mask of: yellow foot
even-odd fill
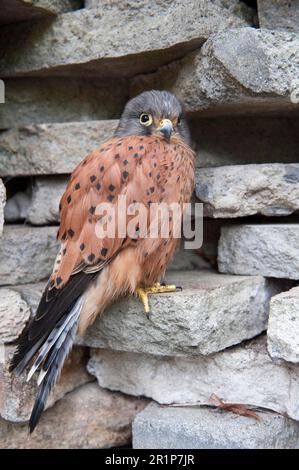
[[[151,294],[157,294],[161,293],[174,292],[179,289],[182,289],[174,285],[162,285],[159,283],[155,283],[152,287],[142,288],[138,288],[137,290],[137,294],[143,305],[147,317],[149,318],[150,309],[149,304],[148,295]]]
[[[137,290],[137,294],[143,305],[144,309],[145,312],[147,317],[149,317],[150,308],[149,307],[148,294],[145,289],[141,288],[138,288]]]

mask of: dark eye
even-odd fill
[[[146,113],[142,113],[140,116],[139,120],[142,125],[146,126],[150,126],[152,124],[153,120],[151,114]]]
[[[177,120],[177,124],[180,125],[181,123],[181,116],[179,116]]]

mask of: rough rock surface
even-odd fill
[[[298,108],[298,104],[291,102],[290,95],[298,88],[299,58],[299,36],[293,33],[268,31],[245,27],[220,32],[211,36],[199,51],[191,54],[182,61],[162,68],[155,74],[137,77],[133,83],[133,95],[148,87],[157,87],[169,89],[175,93],[185,102],[187,112],[197,112],[211,109],[212,115],[236,112],[240,114],[250,111],[256,112],[261,109],[265,112],[280,109],[293,110]]]
[[[113,135],[117,122],[113,120],[109,121],[99,121],[47,124],[41,124],[24,127],[17,129],[16,128],[3,132],[1,136],[0,153],[1,157],[0,166],[0,175],[21,176],[29,175],[56,174],[62,174],[71,173],[87,154]]]
[[[12,27],[4,27],[0,34],[6,38],[7,45],[0,62],[1,76],[12,76],[29,74],[36,75],[64,75],[68,74],[106,76],[131,76],[137,73],[155,70],[159,66],[180,57],[200,46],[212,32],[229,27],[252,25],[250,9],[236,7],[237,1],[233,1],[233,9],[226,1],[213,3],[195,0],[187,2],[180,0],[170,0],[162,2],[136,2],[136,0],[128,0],[124,2],[107,2],[103,5],[99,4],[96,10],[82,10],[69,14],[60,15],[55,21],[43,20],[29,26],[25,23]]]
[[[268,341],[268,351],[273,359],[283,359],[290,362],[297,363],[299,362],[299,318],[298,314],[299,310],[299,287],[294,287],[293,289],[275,296],[271,300],[269,321],[267,333]]]
[[[68,122],[101,120],[118,118],[127,99],[128,94],[126,81],[120,78],[116,79],[111,79],[104,81],[100,79],[87,79],[68,77],[66,86],[64,77],[60,78],[25,78],[19,79],[5,79],[5,106],[0,106],[0,130],[18,126],[29,126],[27,133],[30,137],[30,128],[34,136],[37,132],[31,124]],[[61,125],[60,134],[65,135]],[[75,130],[72,136],[76,141]],[[18,136],[14,145],[18,145]],[[69,144],[72,138],[69,135]],[[91,123],[86,123],[87,128]],[[24,131],[26,136],[26,128]]]
[[[299,32],[299,4],[297,0],[257,0],[258,8],[258,13],[259,25],[261,28],[265,28],[273,30],[279,30],[288,31]]]
[[[272,287],[261,277],[226,276],[207,271],[171,272],[166,276],[167,283],[183,286],[182,292],[149,296],[151,315],[149,320],[145,317],[140,300],[131,298],[114,304],[88,330],[81,344],[89,346],[160,355],[179,356],[207,355],[223,349],[240,342],[245,339],[252,338],[266,329],[269,305],[269,298],[273,292]]]
[[[298,440],[299,436],[299,424],[294,421],[277,414],[268,412],[257,412],[262,421],[241,417],[235,419],[231,412],[223,411],[218,411],[206,408],[163,407],[154,403],[147,406],[142,412],[138,414],[133,423],[133,448],[138,449],[258,449],[299,448]]]
[[[1,178],[0,181],[0,237],[1,237],[3,232],[4,216],[4,208],[6,200],[6,193],[5,188],[3,184]]]
[[[89,328],[84,338],[77,338],[77,344],[95,347],[102,347],[125,351],[143,352],[153,354],[177,356],[207,355],[252,337],[266,329],[270,297],[284,289],[292,287],[279,282],[267,281],[258,276],[234,276],[222,275],[206,270],[170,272],[165,277],[167,282],[183,286],[183,292],[150,296],[151,314],[150,321],[144,316],[140,301],[134,298],[122,300],[109,307],[103,316],[97,319],[93,326]],[[1,298],[0,309],[3,313],[1,329],[11,341],[21,332],[31,313],[35,312],[44,287],[44,282],[0,289]],[[9,301],[14,298],[14,305]]]
[[[130,397],[117,393],[112,393],[100,388],[95,384],[87,384],[69,393],[53,407],[45,412],[40,421],[37,431],[29,439],[27,425],[17,425],[1,420],[0,425],[0,448],[52,448],[67,448],[102,448],[119,447],[129,444],[131,437],[131,427],[134,417],[148,404],[147,400]]]
[[[24,327],[30,317],[30,309],[26,301],[22,297],[19,292],[6,288],[0,288],[0,344],[9,343],[17,339],[23,330]]]
[[[222,227],[218,250],[218,267],[220,272],[225,273],[247,275],[255,275],[259,274],[268,277],[283,278],[299,280],[299,224],[246,224],[232,226]]]
[[[41,282],[30,284],[23,284],[11,286],[9,289],[12,290],[19,292],[21,296],[26,302],[30,308],[31,312],[35,313],[39,303],[41,296],[46,285],[46,280],[45,282]]]
[[[197,171],[196,178],[196,194],[200,201],[204,203],[204,216],[217,218],[218,217],[224,218],[249,216],[257,213],[268,216],[275,216],[288,215],[299,209],[299,165],[275,164],[262,164],[258,165],[238,165],[201,169]]]
[[[68,178],[66,177],[59,177],[37,177],[33,185],[32,198],[29,208],[28,207],[27,221],[34,225],[45,225],[51,223],[59,222],[59,206],[60,200],[67,186]]]
[[[30,192],[19,191],[13,196],[7,200],[4,210],[5,223],[17,223],[23,221],[27,219],[29,207],[31,203],[31,196]]]
[[[9,225],[4,228],[3,235],[0,246],[0,285],[22,284],[40,281],[47,278],[52,271],[54,261],[58,251],[58,247],[56,239],[57,227],[44,227],[34,228],[29,226],[15,225]]]
[[[255,117],[241,117],[207,119],[189,120],[191,128],[192,138],[196,145],[197,156],[196,167],[210,167],[251,163],[270,162],[268,163],[281,162],[290,163],[298,161],[299,131],[299,119],[282,117],[266,117],[261,118]],[[118,120],[87,121],[83,122],[57,123],[32,125],[12,129],[1,133],[0,152],[0,174],[13,176],[20,175],[48,174],[57,173],[70,173],[91,149],[95,148],[112,135],[117,125]],[[15,111],[15,120],[26,119],[26,114],[35,103],[34,98],[21,113],[22,103]],[[71,103],[65,103],[64,109],[67,116],[58,115],[58,119],[63,120],[68,119],[68,107]],[[10,113],[8,101],[4,106],[7,111],[3,117],[7,120]],[[87,99],[83,98],[84,106],[87,107]],[[41,104],[41,108],[45,107],[45,114],[47,110],[46,104]],[[83,111],[78,109],[78,116]],[[35,120],[34,115],[30,117]]]
[[[142,395],[152,398],[161,404],[209,404],[209,398],[213,392],[225,401],[232,403],[241,403],[273,410],[299,421],[299,369],[297,365],[276,364],[269,357],[266,346],[266,338],[262,337],[207,357],[164,357],[137,353],[121,352],[106,350],[93,350],[88,366],[89,372],[97,377],[100,386],[137,396]]]
[[[21,377],[17,377],[12,373],[9,372],[9,364],[15,348],[6,344],[4,360],[0,364],[0,416],[9,421],[17,423],[27,421],[28,422],[38,389],[36,382],[36,378],[27,383],[25,372]],[[93,381],[93,377],[88,374],[86,370],[86,365],[88,358],[88,353],[87,348],[75,347],[65,364],[60,378],[52,391],[46,404],[46,408],[50,407],[68,393],[83,384]]]

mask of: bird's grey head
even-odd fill
[[[171,93],[167,91],[152,90],[144,92],[130,100],[126,105],[117,128],[114,135],[120,137],[131,135],[158,135],[163,136],[168,141],[175,135],[180,136],[188,145],[190,142],[190,134],[182,106],[178,99]]]

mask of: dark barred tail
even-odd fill
[[[31,433],[34,429],[43,411],[49,394],[58,377],[66,358],[72,347],[75,337],[83,304],[84,294],[89,286],[99,274],[98,272],[87,274],[81,272],[72,276],[66,286],[62,289],[51,288],[49,282],[43,294],[35,315],[30,321],[16,342],[17,348],[10,365],[10,370],[20,376],[27,366],[31,365],[27,380],[30,380],[35,372],[39,372],[38,382],[39,387],[36,400],[29,423]]]
[[[28,374],[29,381],[34,372],[40,370],[38,381],[39,388],[37,396],[31,415],[29,423],[30,434],[32,433],[37,424],[44,409],[48,396],[58,377],[65,361],[73,345],[75,338],[82,306],[82,300],[80,298],[61,324],[56,327],[46,340]]]

